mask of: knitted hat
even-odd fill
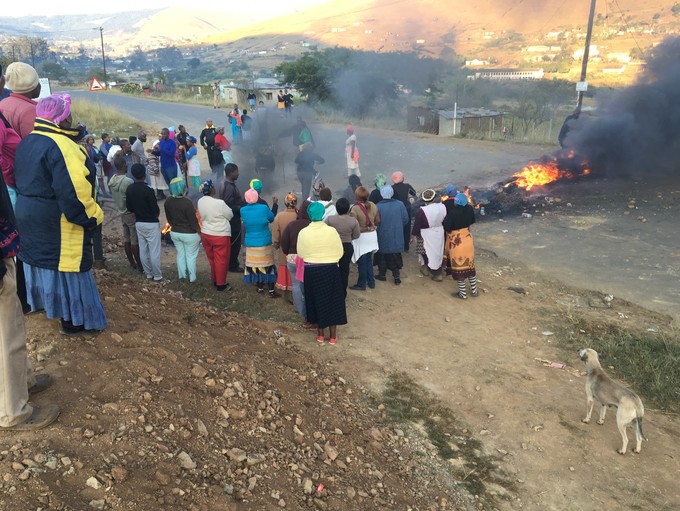
[[[461,206],[466,206],[468,203],[468,198],[466,194],[462,193],[458,193],[455,197],[454,202],[456,205]]]
[[[253,204],[257,203],[259,196],[258,192],[255,189],[251,188],[244,193],[244,198],[247,204]]]
[[[314,222],[322,220],[325,212],[325,207],[319,202],[314,202],[310,203],[307,209],[308,214],[311,221]]]
[[[390,199],[393,197],[394,193],[392,186],[386,185],[380,189],[380,193],[383,199]]]
[[[19,94],[23,94],[33,91],[39,84],[39,77],[35,69],[31,66],[22,62],[14,62],[8,66],[5,74],[7,86],[14,92]]]

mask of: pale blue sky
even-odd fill
[[[40,7],[36,9],[36,4],[29,2],[12,2],[10,9],[6,10],[4,15],[15,17],[34,15],[49,16],[61,14],[86,14],[98,13],[103,15],[107,13],[149,9],[158,9],[166,7],[190,7],[193,11],[196,4],[188,0],[146,0],[140,4],[139,0],[116,0],[101,3],[67,2],[40,2]],[[328,2],[330,0],[258,0],[256,4],[256,18],[263,19],[291,13],[297,10]],[[234,2],[211,2],[208,8],[203,8],[200,4],[196,11],[227,12],[242,13],[244,8],[248,3],[244,3],[239,7],[234,7]]]

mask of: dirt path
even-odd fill
[[[644,443],[641,455],[615,453],[620,441],[611,410],[605,426],[581,424],[585,402],[581,362],[574,353],[567,356],[556,347],[560,338],[543,335],[547,324],[553,324],[584,300],[580,298],[582,292],[571,290],[484,251],[478,261],[484,292],[478,299],[459,300],[452,297],[453,282],[435,283],[416,274],[413,260],[398,292],[391,283],[379,283],[375,291],[349,294],[350,326],[342,329],[342,345],[335,349],[314,347],[309,336],[298,336],[298,343],[325,360],[334,360],[372,384],[373,391],[380,392],[387,371],[405,371],[443,400],[483,443],[486,452],[497,457],[500,470],[516,485],[517,495],[490,484],[492,493],[497,492],[503,509],[563,510],[614,509],[677,509],[680,504],[676,481],[680,475],[679,422],[648,409],[645,420],[649,442]],[[597,313],[613,319],[623,311],[632,323],[650,320],[643,310],[618,305]],[[564,371],[544,366],[535,358],[567,362]],[[520,284],[529,292],[525,296],[506,289]]]

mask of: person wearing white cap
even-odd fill
[[[22,62],[14,62],[8,66],[5,73],[6,85],[12,92],[9,97],[0,102],[0,111],[12,127],[22,139],[33,131],[36,114],[35,112],[37,103],[33,100],[39,97],[41,89],[38,75],[35,69],[29,65]]]

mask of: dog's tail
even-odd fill
[[[646,441],[648,441],[647,437],[644,435],[642,427],[642,423],[643,419],[642,416],[639,416],[635,418],[636,427],[638,432],[642,438]]]

